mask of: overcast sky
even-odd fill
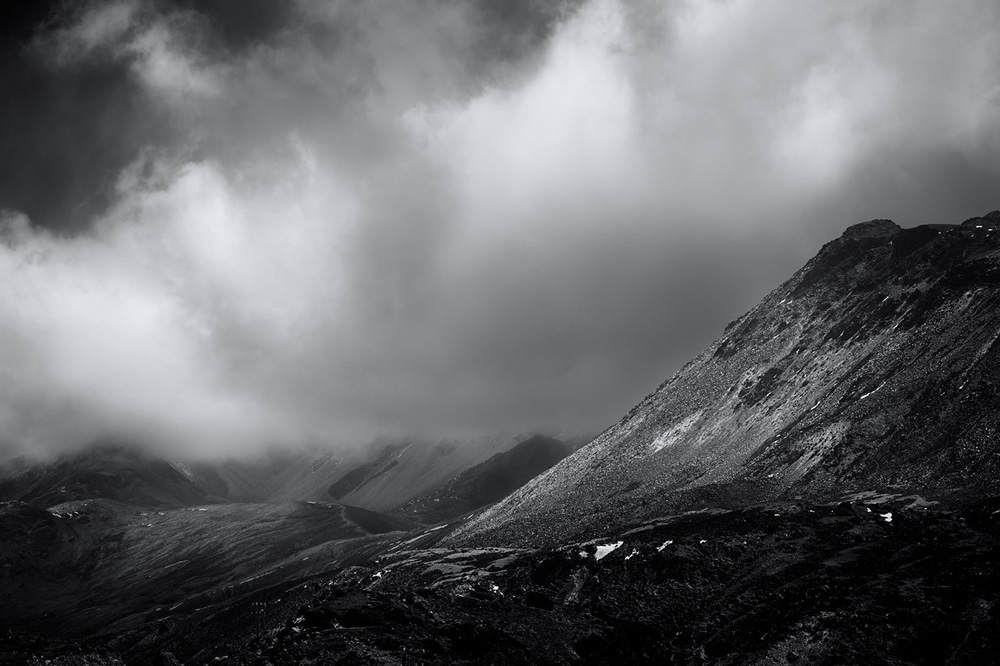
[[[385,434],[462,435],[541,428],[576,432],[607,427],[851,223],[887,216],[903,226],[961,220],[1000,207],[1000,5],[990,0],[837,1],[391,0],[113,0],[9,4],[0,51],[0,444],[8,451],[64,450],[108,434],[140,441],[174,455],[224,454],[308,442],[350,443]]]

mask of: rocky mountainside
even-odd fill
[[[211,473],[175,467],[151,484],[148,465],[123,464],[133,497],[166,496],[171,503],[155,509],[113,500],[66,501],[42,508],[64,486],[77,494],[110,487],[101,475],[62,485],[65,469],[45,477],[15,474],[17,492],[33,501],[0,503],[0,663],[69,664],[527,664],[930,665],[996,663],[1000,640],[1000,501],[996,431],[1000,423],[1000,211],[956,225],[904,229],[881,219],[851,227],[695,359],[600,437],[485,510],[428,527],[401,517],[318,500],[258,504],[215,500]],[[559,441],[535,437],[456,472],[419,448],[391,444],[364,460],[271,461],[270,473],[239,466],[218,469],[217,479],[253,494],[280,477],[291,491],[398,502],[405,493],[392,483],[411,479],[409,514],[427,521],[437,504],[453,517],[474,502],[491,500],[562,453]],[[186,506],[185,478],[214,503]]]
[[[958,225],[933,225],[904,229],[885,219],[853,225],[746,315],[729,325],[722,336],[595,441],[464,526],[454,538],[454,543],[522,545],[552,544],[631,524],[679,509],[737,506],[779,498],[818,497],[853,490],[996,492],[1000,484],[1000,343],[1000,210]]]

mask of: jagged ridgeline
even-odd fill
[[[626,525],[677,509],[741,505],[778,498],[817,497],[854,490],[996,492],[1000,483],[1000,457],[997,444],[1000,416],[1000,210],[958,225],[928,225],[905,229],[886,219],[853,225],[747,314],[729,325],[722,336],[596,440],[467,525],[457,536],[458,542],[554,542]]]

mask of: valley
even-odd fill
[[[107,444],[48,462],[9,462],[0,478],[0,663],[49,664],[733,664],[985,664],[1000,654],[1000,396],[1000,322],[1000,211],[958,224],[903,229],[884,219],[853,226],[615,424],[596,437],[531,434],[466,442],[380,441],[357,454],[312,451],[252,462],[186,463],[163,460],[134,447]]]

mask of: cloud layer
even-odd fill
[[[25,131],[2,148],[5,165],[25,154],[17,191],[1,190],[0,311],[0,439],[8,450],[62,450],[108,434],[142,441],[176,455],[228,454],[307,442],[357,443],[379,433],[466,434],[541,427],[576,431],[607,426],[849,223],[887,216],[904,225],[956,221],[995,208],[1000,160],[1000,11],[989,1],[938,3],[653,2],[513,3],[430,0],[414,3],[298,1],[253,22],[221,0],[204,4],[117,0],[76,5],[35,36],[21,62],[51,90],[11,116]],[[69,109],[81,131],[111,122],[114,131],[49,140],[57,108]],[[68,178],[48,180],[39,164]]]

